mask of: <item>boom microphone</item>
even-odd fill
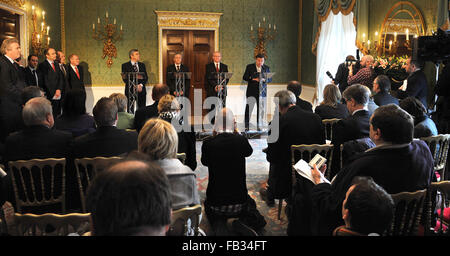
[[[327,76],[329,77],[334,81],[335,80],[332,75],[329,71],[326,71]]]

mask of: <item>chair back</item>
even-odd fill
[[[319,154],[327,159],[327,170],[331,167],[333,152],[333,144],[315,144],[307,145],[303,144],[301,145],[292,145],[291,148],[292,170],[292,183],[294,188],[296,181],[296,171],[294,165],[301,159],[308,162],[316,155],[314,154]],[[330,179],[329,175],[330,171],[326,171],[324,175],[328,179]]]
[[[449,149],[450,139],[450,134],[440,134],[435,136],[425,137],[420,138],[420,140],[424,141],[428,146],[430,150],[434,160],[434,168],[435,172],[438,172],[440,176],[440,180],[445,180],[445,174],[447,158]]]
[[[202,232],[199,227],[200,221],[200,217],[202,210],[201,205],[196,205],[191,207],[186,207],[172,212],[171,223],[168,233],[169,236],[197,236]]]
[[[325,130],[325,136],[326,140],[328,140],[332,141],[332,134],[333,126],[341,119],[335,118],[331,118],[333,119],[323,119],[322,122],[324,126]]]
[[[423,208],[427,190],[425,189],[412,192],[403,192],[395,194],[391,194],[393,200],[395,205],[394,210],[394,215],[390,226],[386,233],[389,236],[412,236],[417,235],[418,227],[422,216]]]
[[[8,162],[12,182],[14,191],[16,206],[16,212],[20,213],[29,212],[56,212],[64,214],[66,210],[66,203],[65,199],[66,189],[66,158],[49,158],[47,159],[37,159],[12,161]],[[61,207],[53,208],[56,205],[61,205]]]
[[[14,218],[16,229],[16,235],[21,236],[66,236],[70,233],[76,233],[80,235],[86,232],[90,231],[91,226],[90,213],[72,213],[63,215],[48,213],[40,215],[30,214],[21,214],[15,213]]]
[[[186,154],[184,153],[177,153],[177,159],[178,159],[184,164],[185,164],[186,156]]]
[[[438,182],[432,182],[429,188],[430,194],[429,192],[428,209],[428,214],[427,223],[425,231],[429,234],[435,234],[439,235],[450,234],[448,230],[448,225],[450,224],[444,217],[444,210],[450,206],[449,202],[450,190],[450,181],[442,181]],[[444,225],[447,226],[447,230],[444,230]],[[435,212],[435,209],[439,209],[440,210]],[[437,225],[433,224],[437,223]],[[435,227],[437,228],[435,231]]]
[[[92,158],[81,158],[75,159],[75,163],[77,175],[77,179],[79,188],[82,210],[84,214],[86,211],[85,198],[87,189],[91,182],[94,177],[101,171],[107,168],[111,165],[118,162],[123,158],[120,157],[96,157]]]

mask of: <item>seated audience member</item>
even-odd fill
[[[109,98],[110,98],[116,103],[118,110],[118,119],[116,127],[119,129],[134,129],[134,115],[129,113],[127,113],[127,98],[124,94],[120,93],[115,93],[111,94]]]
[[[186,131],[182,128],[183,122],[180,118],[180,106],[176,98],[172,95],[166,93],[160,100],[158,104],[159,118],[160,118],[170,123],[175,122],[180,125],[179,127],[180,131],[177,131],[178,137],[178,148],[177,153],[185,153],[186,155],[185,164],[190,167],[193,171],[197,168],[196,151],[196,141],[192,126],[189,126],[191,131]]]
[[[379,107],[374,101],[373,97],[369,97],[369,99],[368,103],[367,108],[369,112],[369,115],[373,114],[375,110]],[[370,90],[367,88],[369,90],[369,94],[370,94]]]
[[[434,121],[427,116],[427,112],[424,106],[421,101],[416,98],[412,97],[408,97],[400,101],[400,107],[407,112],[413,117],[414,121],[414,138],[428,137],[438,135],[438,131]]]
[[[389,78],[385,75],[378,75],[374,81],[373,92],[374,93],[373,98],[375,103],[379,106],[381,106],[389,104],[394,104],[398,105],[399,103],[398,99],[394,97],[390,94],[391,84],[391,82]]]
[[[343,104],[341,104],[341,94],[339,88],[333,84],[329,84],[324,88],[323,95],[324,100],[320,104],[320,105],[315,108],[315,113],[319,115],[323,119],[331,119],[336,118],[341,119],[348,118],[349,114],[347,107]]]
[[[157,165],[153,163],[135,160],[127,160],[116,164],[101,172],[95,177],[88,189],[86,200],[86,205],[88,210],[91,214],[92,224],[92,235],[97,236],[164,236],[168,230],[171,222],[171,206],[170,187],[167,177],[162,169]]]
[[[334,230],[333,235],[338,236],[353,236],[382,235],[387,228],[388,228],[393,217],[394,203],[391,196],[381,187],[374,182],[372,178],[368,177],[358,177],[353,178],[352,186],[348,190],[345,198],[342,204],[342,218],[344,221],[345,225],[339,227]]]
[[[10,134],[6,139],[5,148],[5,165],[8,161],[25,160],[36,158],[59,158],[68,157],[70,150],[69,146],[72,138],[71,134],[61,131],[51,129],[54,125],[51,103],[46,99],[42,97],[36,97],[29,100],[25,105],[22,111],[22,115],[25,126],[24,130]]]
[[[224,108],[216,118],[213,132],[213,136],[204,140],[202,146],[202,155],[201,160],[203,165],[208,167],[209,178],[206,192],[205,209],[209,223],[215,228],[217,222],[225,223],[227,218],[232,217],[238,217],[243,218],[239,221],[257,230],[262,227],[245,221],[246,216],[248,216],[247,207],[253,203],[247,201],[251,200],[255,204],[254,200],[249,197],[246,184],[246,169],[245,158],[250,156],[253,150],[246,137],[239,134],[234,116],[230,109]],[[230,184],[234,187],[230,190]]]
[[[158,117],[159,113],[158,112],[158,104],[161,97],[167,94],[169,94],[169,88],[167,85],[163,84],[157,84],[153,86],[152,93],[152,98],[154,102],[153,104],[148,106],[142,107],[137,110],[135,114],[134,122],[134,126],[136,129],[138,133],[139,133],[142,128],[147,120],[154,117]]]
[[[66,92],[65,97],[63,104],[63,114],[56,119],[55,126],[56,129],[66,131],[72,133],[73,137],[77,137],[84,134],[94,132],[96,127],[94,118],[90,115],[86,113],[86,109],[85,105],[86,99],[86,94],[84,90],[78,89],[74,89]]]
[[[312,113],[301,110],[296,104],[296,97],[291,91],[284,90],[276,93],[275,97],[279,99],[278,108],[281,115],[279,119],[278,139],[274,142],[268,142],[267,159],[270,163],[271,167],[269,172],[268,185],[267,191],[263,190],[260,191],[261,195],[267,202],[271,202],[275,198],[288,198],[291,194],[292,181],[291,162],[291,145],[310,144],[325,144],[325,136],[324,127],[320,118],[317,114]],[[274,131],[270,130],[272,137]]]
[[[15,119],[14,124],[14,125],[10,127],[14,127],[13,131],[19,131],[25,128],[25,125],[23,121],[22,114],[23,107],[25,106],[26,102],[32,98],[38,97],[42,97],[44,95],[43,93],[38,86],[26,86],[22,91],[21,95],[22,99],[22,103],[21,110],[17,115]]]
[[[332,133],[332,140],[331,142],[334,146],[332,164],[330,170],[330,177],[334,177],[339,170],[340,166],[339,160],[341,156],[340,151],[340,145],[348,141],[369,137],[369,122],[370,114],[368,110],[368,106],[370,95],[370,91],[366,86],[359,84],[348,86],[343,95],[346,102],[347,108],[349,110],[350,116],[337,122],[333,128]]]
[[[334,229],[343,224],[341,215],[342,203],[354,177],[359,176],[371,176],[375,182],[386,190],[388,194],[393,194],[407,191],[411,192],[427,188],[431,181],[435,179],[433,168],[433,158],[427,145],[422,141],[413,139],[413,118],[405,111],[396,105],[390,104],[377,109],[370,119],[370,138],[377,146],[368,150],[345,168],[338,174],[332,184],[320,183],[320,176],[317,169],[312,170],[315,186],[312,190],[313,212],[311,222],[318,235],[331,235]]]
[[[297,81],[290,81],[287,86],[287,90],[293,92],[296,97],[296,105],[302,109],[309,112],[313,112],[312,108],[312,104],[300,98],[300,97],[302,90],[302,85]]]
[[[139,134],[138,141],[138,146],[139,152],[146,154],[150,157],[150,159],[160,165],[168,177],[171,187],[172,209],[175,210],[194,205],[200,204],[200,201],[198,193],[195,173],[187,166],[182,164],[176,157],[177,152],[178,138],[177,134],[173,126],[169,123],[161,119],[151,119],[147,121]]]
[[[97,128],[95,132],[83,135],[74,139],[73,144],[73,158],[94,157],[102,156],[107,157],[118,156],[132,151],[137,149],[137,133],[133,131],[127,131],[116,128],[116,125],[118,116],[117,112],[118,112],[117,106],[112,99],[104,97],[98,101],[94,107],[93,112],[94,117]]]

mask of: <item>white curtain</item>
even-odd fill
[[[319,104],[323,99],[323,90],[326,85],[331,83],[331,79],[325,74],[328,70],[332,75],[334,77],[337,71],[339,64],[343,63],[347,55],[352,55],[356,57],[356,48],[355,44],[356,34],[356,30],[353,21],[353,12],[346,16],[339,12],[337,15],[329,14],[326,21],[322,22],[320,35],[317,47],[317,65],[316,82],[317,80],[316,94],[317,98],[315,104]]]

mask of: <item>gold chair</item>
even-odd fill
[[[440,180],[445,180],[446,165],[449,148],[450,140],[450,134],[440,134],[435,136],[425,137],[419,139],[423,141],[428,145],[433,156],[434,162],[434,170],[440,174]]]
[[[186,154],[184,153],[177,153],[177,159],[178,159],[184,164],[185,164],[186,156]]]
[[[337,122],[341,120],[342,119],[335,118],[331,118],[333,119],[323,119],[322,122],[324,126],[325,130],[325,136],[326,140],[328,140],[332,141],[332,134],[333,127]]]
[[[395,194],[391,194],[393,200],[395,205],[394,210],[394,214],[393,219],[390,226],[385,234],[389,236],[412,236],[417,235],[418,229],[419,224],[422,216],[423,208],[426,197],[427,189],[411,192],[403,192]]]
[[[294,193],[297,180],[296,179],[296,171],[294,167],[298,160],[302,159],[308,162],[316,155],[314,154],[319,154],[327,159],[327,169],[329,169],[332,163],[333,149],[334,146],[331,144],[315,144],[307,145],[301,144],[303,145],[291,145],[291,152],[292,166],[291,170],[292,176],[292,193]],[[281,215],[282,203],[283,199],[279,199],[278,212],[278,219],[280,220]],[[325,177],[329,180],[329,171],[325,172]]]
[[[116,163],[122,159],[121,157],[95,157],[93,158],[81,158],[75,159],[75,163],[77,175],[77,179],[79,188],[82,210],[82,212],[86,213],[85,197],[87,189],[90,184],[92,180],[97,174],[99,172],[105,169],[111,165]]]
[[[168,235],[171,236],[198,236],[200,235],[205,236],[205,233],[199,228],[200,222],[200,216],[202,212],[202,208],[201,205],[196,205],[191,207],[186,207],[172,212],[170,230],[169,228]]]
[[[441,181],[439,182],[434,182],[430,184],[428,196],[428,209],[427,214],[428,212],[427,222],[425,227],[425,231],[427,234],[438,235],[449,234],[449,231],[444,232],[443,225],[446,225],[448,228],[449,223],[444,220],[444,209],[449,207],[450,181]],[[436,219],[440,222],[438,230],[435,232],[433,224],[435,221]],[[435,215],[434,211],[438,206],[440,210],[440,214]]]
[[[40,215],[30,214],[21,214],[15,213],[14,218],[16,230],[18,236],[66,236],[70,233],[76,233],[80,235],[91,230],[91,222],[90,213],[72,213],[63,215],[48,213]],[[53,228],[49,228],[50,225]]]
[[[66,210],[66,185],[65,181],[66,175],[66,158],[49,158],[47,159],[39,159],[10,161],[8,164],[11,175],[12,182],[14,190],[17,212],[22,214],[25,207],[37,210],[53,205],[61,204],[61,209],[57,212],[64,214]]]

